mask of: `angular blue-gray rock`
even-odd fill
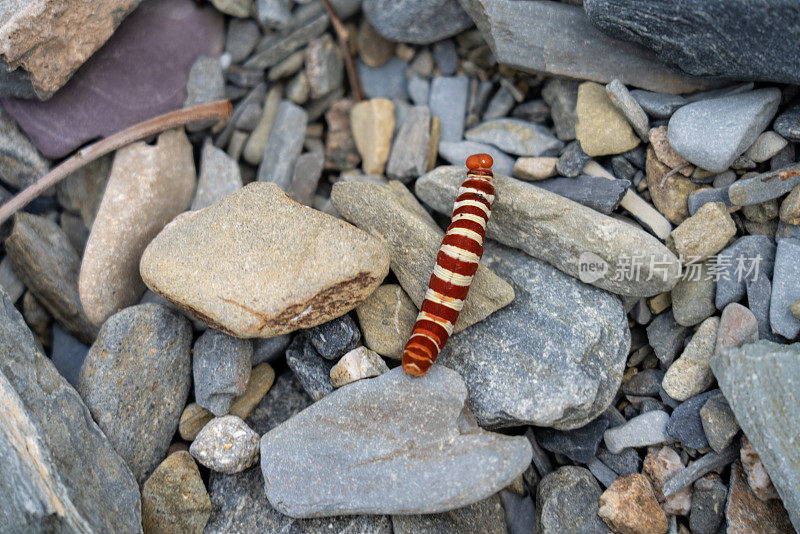
[[[717,474],[710,474],[695,482],[693,488],[689,523],[692,534],[716,534],[722,523],[724,515],[725,504],[727,497],[728,489]]]
[[[290,418],[310,405],[313,401],[304,390],[293,373],[288,372],[279,376],[268,392],[245,421],[252,429],[260,435],[264,434]]]
[[[126,461],[141,485],[165,457],[187,399],[191,383],[191,369],[190,356],[192,331],[189,321],[157,304],[142,304],[123,309],[105,321],[80,370],[78,389],[93,417],[121,457]]]
[[[291,334],[283,334],[272,338],[261,338],[253,340],[253,353],[251,366],[253,367],[262,362],[271,362],[283,355],[291,340]]]
[[[315,402],[334,390],[330,380],[330,371],[333,366],[334,362],[323,359],[311,344],[306,334],[297,335],[285,352],[287,364],[306,392]]]
[[[509,176],[513,173],[514,159],[494,146],[470,141],[461,141],[457,142],[445,141],[440,141],[438,149],[439,156],[440,156],[451,164],[462,167],[465,165],[466,160],[470,155],[480,153],[487,153],[492,156],[494,162],[492,171],[496,174],[501,174]]]
[[[197,340],[194,345],[192,365],[195,395],[197,404],[213,413],[217,417],[227,414],[234,398],[244,393],[249,379],[253,353],[253,343],[248,339],[239,339],[209,328]]]
[[[414,74],[409,77],[407,90],[412,103],[418,106],[427,105],[429,100],[430,85],[430,81],[418,75]]]
[[[618,475],[625,475],[640,472],[642,465],[642,461],[635,449],[631,448],[625,448],[618,453],[611,453],[602,443],[598,449],[597,458],[604,464],[610,468]]]
[[[622,385],[621,392],[627,395],[648,396],[656,397],[659,393],[660,389],[665,373],[665,372],[659,369],[646,369],[639,372],[632,377],[627,382]]]
[[[266,28],[279,29],[284,29],[289,25],[292,14],[291,10],[292,4],[290,0],[256,0],[255,5],[255,16],[262,26]]]
[[[747,293],[748,307],[752,312],[758,323],[759,339],[764,339],[772,341],[780,341],[780,336],[775,335],[772,331],[769,315],[772,285],[769,279],[766,275],[760,274],[756,280],[747,284]]]
[[[655,1],[587,0],[582,4],[592,23],[608,35],[643,45],[654,52],[660,61],[689,75],[740,80],[768,81],[800,84],[800,68],[791,58],[796,51],[794,45],[800,38],[800,28],[794,23],[800,16],[800,8],[794,2],[751,2],[747,0],[691,0],[679,3]],[[751,22],[758,20],[758,25],[754,28]]]
[[[619,79],[615,79],[606,85],[606,91],[612,103],[625,117],[639,137],[646,143],[649,142],[649,131],[650,129],[648,117],[636,99],[632,96],[630,92]]]
[[[717,453],[721,453],[730,446],[738,433],[740,428],[733,412],[721,391],[717,389],[717,393],[708,399],[700,410],[700,416],[703,429],[710,447]]]
[[[231,18],[228,22],[228,26],[226,35],[225,50],[231,57],[232,63],[236,64],[241,62],[246,59],[255,47],[261,37],[259,26],[253,19],[247,19]]]
[[[488,120],[495,119],[507,116],[516,103],[514,95],[505,85],[501,85],[495,94],[490,99],[483,114],[483,119]],[[517,111],[518,114],[525,114],[526,108],[518,109],[522,106],[518,106]]]
[[[658,444],[669,441],[666,430],[670,417],[665,411],[650,411],[633,418],[622,425],[607,429],[604,434],[604,442],[609,451],[616,454],[629,447],[635,448]]]
[[[531,184],[495,173],[494,182],[496,195],[492,208],[492,215],[487,226],[487,236],[507,245],[522,249],[531,256],[544,260],[565,273],[617,294],[629,296],[650,296],[672,289],[679,279],[679,263],[676,257],[654,237],[638,227],[610,217]],[[414,186],[417,196],[434,209],[449,216],[460,185],[463,180],[463,167],[441,166],[419,178]],[[640,258],[643,266],[638,276],[625,276],[625,263],[630,264],[631,258]],[[590,264],[597,267],[597,271],[587,272],[585,267]]]
[[[792,238],[800,240],[800,225],[787,224],[781,221],[780,221],[778,225],[776,230],[775,237],[776,242],[782,239],[787,238]]]
[[[576,466],[564,466],[544,477],[536,488],[536,532],[543,534],[558,534],[567,533],[594,534],[611,533],[608,528],[597,514],[599,506],[599,500],[602,490],[591,472],[584,468]]]
[[[313,204],[314,198],[325,163],[325,156],[322,150],[317,150],[301,154],[297,159],[293,171],[291,183],[287,193],[292,199],[304,205],[309,206]]]
[[[648,340],[660,362],[667,368],[683,348],[685,339],[688,332],[686,327],[677,323],[670,309],[656,316],[646,329]]]
[[[706,80],[682,76],[660,63],[652,52],[637,45],[608,37],[593,26],[581,7],[557,2],[510,2],[503,0],[461,0],[462,5],[472,17],[499,62],[529,72],[550,74],[607,83],[618,77],[624,84],[656,91],[675,93],[689,92],[712,85]]]
[[[554,178],[537,181],[533,183],[534,186],[542,188],[579,203],[604,214],[608,214],[615,210],[631,185],[630,181],[621,179],[611,180],[604,178],[586,175],[582,175],[575,178]]]
[[[595,457],[599,444],[603,438],[603,434],[610,424],[609,420],[600,417],[579,428],[565,431],[548,428],[541,428],[534,430],[538,442],[543,448],[551,452],[561,454],[578,463],[587,464]]]
[[[530,526],[535,523],[536,515],[535,504],[527,488],[522,494],[506,489],[502,490],[499,494],[500,500],[505,513],[506,530],[502,531],[503,533],[514,534],[529,534]],[[530,467],[526,472],[532,472],[534,468]],[[526,486],[533,487],[533,486],[526,481]]]
[[[258,181],[274,182],[286,192],[289,188],[295,163],[302,150],[308,119],[308,114],[304,109],[285,99],[279,105],[266,143],[264,147],[262,159],[258,171]]]
[[[355,322],[350,315],[345,315],[307,330],[307,333],[309,341],[319,355],[328,360],[336,360],[351,350],[358,346],[361,340],[361,333]]]
[[[196,191],[190,209],[195,210],[204,208],[212,204],[229,193],[239,189],[243,186],[240,169],[237,162],[226,154],[222,149],[213,146],[210,142],[205,142],[201,153],[200,168]]]
[[[264,496],[264,483],[260,467],[256,466],[239,473],[232,475],[211,471],[209,478],[209,495],[211,500],[212,512],[204,531],[208,534],[225,534],[233,532],[262,532],[266,533],[289,532],[301,532],[305,534],[356,533],[383,534],[392,534],[391,522],[389,516],[352,516],[330,517],[315,519],[296,519],[282,514],[273,508]]]
[[[667,119],[679,108],[688,103],[686,99],[680,95],[661,93],[638,89],[630,91],[630,93],[648,115],[655,119]]]
[[[796,430],[800,424],[800,398],[797,394],[796,384],[800,381],[800,343],[783,345],[767,341],[758,341],[753,343],[723,351],[711,360],[711,366],[723,392],[745,434],[757,452],[788,511],[795,528],[800,528],[800,451],[796,442]]]
[[[780,90],[772,87],[749,92],[695,102],[682,107],[675,112],[669,120],[668,135],[670,146],[680,155],[690,162],[709,171],[719,173],[724,171],[750,146],[769,124],[777,111],[781,95]]]
[[[738,239],[731,245],[719,253],[715,263],[715,270],[718,274],[717,279],[715,301],[717,309],[722,310],[730,303],[739,301],[745,296],[747,284],[757,280],[759,276],[772,277],[775,254],[775,244],[769,237],[757,235],[747,235]]]
[[[674,441],[680,442],[683,446],[695,449],[701,449],[708,446],[708,442],[704,432],[700,415],[700,411],[705,404],[710,398],[719,393],[719,390],[713,390],[696,395],[683,402],[674,409],[671,415],[667,428],[667,433],[670,439]]]
[[[591,157],[584,153],[578,141],[572,141],[564,147],[560,155],[556,164],[556,169],[559,175],[567,177],[577,177],[591,158]]]
[[[53,364],[59,372],[73,387],[77,387],[79,374],[82,365],[88,353],[90,347],[82,343],[63,330],[58,324],[54,324],[52,329],[53,337],[53,347],[51,357]]]
[[[459,58],[454,41],[447,39],[433,43],[432,50],[433,58],[442,76],[449,76],[454,75],[458,67]]]
[[[439,118],[441,123],[440,141],[450,141],[457,142],[463,139],[465,119],[468,97],[469,80],[466,76],[447,77],[441,76],[433,79],[430,88],[429,105],[431,114]]]
[[[472,21],[455,0],[364,0],[362,4],[364,15],[379,33],[388,40],[402,43],[429,44],[454,35],[471,26]]]
[[[380,98],[408,100],[406,73],[407,63],[398,57],[394,57],[386,63],[377,67],[371,67],[359,59],[356,64],[362,89],[366,98]]]
[[[15,121],[0,106],[0,178],[2,182],[15,188],[20,189],[27,187],[46,173],[49,167],[49,162],[39,152],[26,135],[19,130]]]
[[[770,322],[773,332],[792,340],[800,334],[800,320],[791,314],[791,304],[800,298],[800,239],[786,238],[778,241],[775,257],[774,271],[772,281],[772,294],[770,302]]]
[[[483,534],[506,534],[506,513],[498,493],[488,498],[470,505],[442,513],[417,515],[391,515],[393,534],[436,534],[448,532],[479,532]]]
[[[393,142],[386,169],[387,178],[396,179],[406,183],[422,175],[426,170],[430,147],[430,137],[431,115],[428,106],[414,106],[409,111],[408,115],[397,133]]]
[[[730,201],[729,194],[729,186],[724,187],[718,187],[702,189],[690,194],[688,198],[688,210],[690,215],[694,215],[700,207],[707,203],[720,202],[724,203],[728,208],[733,207],[733,203]]]
[[[127,466],[95,423],[80,397],[39,349],[33,335],[4,291],[0,289],[0,380],[0,402],[4,414],[0,439],[3,461],[0,483],[4,489],[0,496],[0,514],[3,518],[3,530],[20,532],[37,532],[50,530],[111,532],[122,530],[136,533],[141,530],[140,498],[136,480]]]
[[[529,424],[568,430],[585,425],[605,410],[619,387],[630,340],[625,314],[619,299],[608,293],[584,284],[523,253],[489,241],[484,248],[483,263],[513,284],[515,295],[513,302],[472,327],[451,337],[437,361],[459,372],[468,385],[470,407],[483,428],[496,428]],[[539,347],[533,354],[523,347]]]
[[[662,489],[664,496],[668,497],[680,491],[701,477],[714,470],[728,465],[733,461],[739,457],[739,451],[738,442],[734,444],[720,453],[712,452],[707,453],[684,468],[666,482]]]
[[[225,97],[225,81],[221,64],[218,59],[207,56],[200,56],[193,63],[189,73],[186,85],[186,91],[187,95],[183,105],[187,107],[219,100]],[[198,131],[212,126],[216,122],[212,119],[190,123],[186,127],[187,131]]]
[[[800,164],[793,164],[788,166],[753,176],[734,182],[729,188],[729,198],[733,205],[744,206],[757,204],[777,198],[789,192],[800,184]]]
[[[358,513],[439,513],[474,503],[499,491],[522,473],[531,461],[531,446],[524,437],[510,437],[484,431],[478,427],[466,406],[467,389],[459,374],[437,364],[422,378],[409,377],[399,367],[376,378],[358,381],[332,393],[265,435],[261,443],[261,460],[267,498],[276,509],[293,517],[309,517]],[[398,410],[399,406],[415,405],[416,410]],[[307,490],[312,484],[316,490],[312,493]]]
[[[777,117],[773,125],[774,130],[782,136],[793,141],[800,141],[800,100],[795,100],[781,113]]]
[[[523,156],[550,156],[558,154],[564,145],[562,141],[553,136],[545,126],[512,118],[502,118],[487,121],[472,128],[465,133],[465,137],[469,140],[493,145],[508,153]]]

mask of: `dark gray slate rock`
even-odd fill
[[[744,432],[759,455],[796,528],[800,528],[800,450],[796,443],[796,430],[800,424],[800,400],[797,395],[797,385],[800,381],[800,343],[782,345],[766,341],[760,341],[724,351],[711,359],[711,367]]]
[[[63,230],[55,223],[41,216],[20,212],[15,217],[11,234],[5,243],[7,253],[15,273],[24,284],[62,327],[84,343],[92,343],[97,332],[97,327],[88,320],[81,304],[78,292],[78,277],[81,261]]]
[[[254,347],[251,367],[263,362],[271,362],[283,355],[291,340],[291,334],[285,334],[271,338],[261,338],[253,340]]]
[[[576,107],[579,82],[575,80],[556,78],[547,79],[542,89],[542,97],[550,108],[551,114],[557,137],[564,141],[575,139],[575,124],[577,120]]]
[[[773,335],[769,316],[772,285],[769,279],[766,275],[760,274],[756,280],[747,284],[747,291],[748,307],[756,318],[758,323],[759,339],[764,339],[772,341],[779,341],[779,336]]]
[[[540,428],[535,430],[537,441],[546,450],[563,455],[578,463],[587,464],[595,457],[599,444],[603,437],[604,431],[609,427],[610,421],[602,416],[579,428],[565,431],[548,428]]]
[[[655,52],[659,60],[692,76],[789,83],[800,84],[800,68],[791,58],[796,52],[795,44],[800,38],[800,27],[795,23],[800,17],[800,6],[790,1],[775,2],[739,0],[690,0],[679,3],[655,1],[585,0],[583,6],[591,21],[608,35],[641,44]],[[759,21],[754,27],[752,21]]]
[[[690,464],[667,481],[664,485],[662,491],[665,497],[673,495],[708,473],[716,469],[726,466],[739,457],[739,450],[738,443],[734,443],[732,446],[720,453],[710,452],[704,455]]]
[[[517,493],[508,489],[502,490],[499,494],[502,505],[505,512],[506,530],[501,534],[529,534],[531,525],[535,523],[536,516],[535,503],[526,487],[526,491],[522,494]],[[525,482],[528,487],[532,486]],[[530,471],[534,468],[528,467]]]
[[[718,393],[710,397],[703,406],[700,411],[700,416],[703,429],[710,446],[715,452],[720,453],[729,447],[732,443],[740,428],[730,407],[723,394],[717,389]]]
[[[531,461],[531,446],[524,437],[509,437],[480,430],[466,407],[467,389],[459,374],[437,364],[422,378],[410,377],[397,368],[373,379],[358,381],[332,393],[265,435],[261,443],[261,461],[268,499],[279,511],[298,517],[360,513],[438,513],[479,501],[499,491],[522,473]],[[415,410],[397,410],[398,405],[415,405]],[[312,495],[307,491],[311,484],[316,488]]]
[[[766,88],[749,92],[695,102],[682,107],[673,114],[668,124],[668,135],[670,146],[680,155],[690,162],[706,170],[719,173],[724,171],[750,146],[769,124],[777,111],[781,94],[777,88]]]
[[[609,467],[619,475],[627,475],[641,471],[642,461],[637,452],[632,448],[626,448],[618,453],[611,453],[602,443],[598,450],[597,457],[601,462]]]
[[[793,141],[800,141],[800,100],[796,100],[789,105],[783,112],[778,115],[773,125],[774,130],[782,136]]]
[[[778,241],[775,257],[774,271],[772,281],[772,294],[770,304],[770,322],[773,332],[783,336],[790,340],[796,338],[800,332],[800,320],[791,313],[791,304],[800,298],[800,239],[786,238]]]
[[[789,192],[800,184],[800,174],[794,174],[800,170],[800,165],[794,164],[788,166],[753,176],[734,182],[729,188],[729,198],[734,205],[743,206],[758,204],[777,198]]]
[[[508,115],[516,103],[513,93],[504,85],[501,85],[495,94],[490,99],[483,114],[483,120],[489,120],[504,117]],[[526,114],[526,107],[518,106],[516,111],[517,115],[522,114]],[[522,118],[518,116],[516,118]]]
[[[455,44],[452,40],[446,39],[433,44],[432,49],[433,57],[441,75],[448,76],[454,75],[458,67],[459,59]]]
[[[351,350],[358,346],[361,340],[361,333],[355,322],[350,315],[346,314],[345,315],[307,330],[308,339],[310,343],[320,356],[328,360],[336,360]]]
[[[693,489],[689,522],[691,532],[695,534],[717,534],[718,530],[722,524],[724,516],[725,504],[727,498],[728,488],[717,474],[709,474],[695,482]]]
[[[49,530],[114,532],[122,530],[137,533],[141,528],[140,498],[136,480],[127,466],[92,419],[89,411],[77,393],[58,372],[46,356],[39,350],[32,334],[6,294],[0,289],[0,377],[5,386],[0,386],[0,404],[5,415],[0,426],[13,425],[11,433],[0,430],[3,468],[0,472],[0,484],[4,489],[0,496],[0,514],[3,518],[3,531],[36,532]],[[25,470],[20,472],[13,466],[18,465],[11,456],[27,450],[24,456]],[[21,431],[26,441],[13,443],[12,450],[2,443]]]
[[[433,79],[430,88],[429,105],[431,114],[439,118],[441,123],[440,141],[448,141],[457,142],[463,139],[469,87],[469,79],[464,76],[449,77],[441,76]]]
[[[258,181],[274,182],[285,191],[289,189],[296,160],[302,151],[308,119],[308,114],[304,109],[285,99],[279,105],[263,152],[262,161],[258,171]]]
[[[738,239],[731,245],[718,254],[715,269],[719,274],[717,278],[715,301],[717,309],[722,310],[730,303],[739,301],[745,296],[747,284],[757,280],[759,276],[772,277],[775,254],[775,244],[769,237],[756,235],[747,235]]]
[[[212,508],[211,515],[204,531],[207,534],[226,534],[232,532],[295,533],[314,534],[349,533],[392,534],[391,522],[389,516],[345,516],[314,519],[296,519],[282,514],[273,508],[264,495],[264,483],[260,467],[257,466],[231,476],[211,470],[209,482],[209,492]]]
[[[661,93],[637,89],[630,92],[633,97],[650,117],[656,119],[667,119],[679,108],[689,102],[680,95]]]
[[[209,328],[197,340],[194,345],[192,366],[196,403],[219,417],[227,414],[234,398],[244,393],[250,374],[253,352],[253,343],[248,339],[239,339]]]
[[[606,292],[584,284],[550,266],[523,253],[489,241],[486,245],[482,263],[513,284],[515,295],[513,302],[467,330],[452,336],[440,355],[438,362],[459,372],[468,384],[470,406],[482,427],[493,428],[530,424],[567,430],[583,426],[606,410],[619,386],[630,342],[625,314],[619,299]],[[539,347],[533,353],[524,347]]]
[[[393,534],[432,534],[466,532],[477,532],[491,534],[506,534],[506,519],[504,510],[499,496],[497,494],[479,502],[447,512],[436,514],[412,515],[391,515]]]
[[[278,376],[273,385],[245,421],[257,434],[262,435],[287,420],[307,407],[313,402],[292,372],[288,372]]]
[[[15,188],[21,189],[30,185],[46,173],[49,167],[49,163],[39,152],[29,139],[18,128],[14,120],[0,106],[0,178],[2,182]]]
[[[585,175],[574,178],[554,178],[537,181],[532,184],[538,187],[545,189],[596,210],[604,214],[608,214],[615,210],[631,185],[630,181],[621,179],[611,180],[605,178]]]
[[[635,375],[627,382],[622,386],[621,391],[626,395],[649,396],[658,396],[665,373],[665,372],[659,369],[645,369]]]
[[[733,203],[730,201],[729,194],[729,187],[724,187],[702,189],[690,194],[688,198],[688,209],[690,215],[694,215],[700,207],[707,203],[722,202],[728,207],[733,207]]]
[[[461,0],[463,6],[475,21],[499,62],[530,72],[547,72],[552,74],[607,83],[617,78],[624,84],[656,91],[675,93],[687,92],[710,86],[707,81],[685,77],[660,64],[651,52],[637,45],[611,38],[596,29],[580,7],[556,2],[510,2],[503,0]]]
[[[59,372],[72,386],[77,388],[79,372],[82,365],[88,353],[90,347],[82,343],[63,330],[58,324],[54,324],[52,330],[53,338],[51,359],[54,365]]]
[[[106,320],[81,369],[78,388],[93,417],[118,452],[127,463],[141,485],[165,457],[187,399],[191,383],[191,326],[186,319],[157,304],[142,304],[123,309]]]
[[[286,362],[308,395],[315,401],[334,391],[330,381],[330,371],[335,363],[322,358],[310,342],[306,334],[297,335],[286,350]]]
[[[202,148],[199,175],[194,197],[190,210],[197,210],[207,207],[226,195],[237,190],[243,186],[240,169],[237,162],[226,154],[222,149],[213,146],[210,142],[206,142]]]
[[[591,157],[584,153],[578,141],[573,141],[565,146],[556,164],[556,169],[561,176],[570,177],[576,177],[580,174],[584,167]]]
[[[483,153],[487,153],[492,156],[494,162],[493,169],[494,173],[506,175],[510,176],[513,172],[514,162],[513,158],[494,146],[470,141],[451,142],[449,141],[441,141],[438,148],[439,156],[453,165],[464,166],[467,158],[472,154]]]
[[[671,309],[656,316],[646,330],[649,344],[653,347],[654,352],[663,366],[668,367],[683,348],[684,344],[684,340],[688,332],[687,328],[678,324],[675,320]]]
[[[670,439],[679,442],[683,445],[695,449],[701,449],[709,445],[703,429],[700,413],[701,409],[709,398],[719,393],[719,390],[713,390],[696,395],[683,402],[673,410],[667,428],[667,433]]]
[[[575,466],[565,466],[544,477],[536,489],[536,531],[545,534],[577,533],[590,534],[609,533],[610,531],[597,514],[600,496],[602,491],[596,479],[587,469]]]
[[[387,39],[391,41],[419,44],[429,44],[457,34],[472,25],[470,18],[462,9],[456,0],[364,0],[362,7],[365,16],[376,30]]]
[[[486,121],[472,128],[465,133],[466,139],[477,142],[491,144],[508,153],[523,156],[550,156],[558,154],[563,147],[563,142],[552,136],[550,132],[545,126],[511,118],[503,118]]]
[[[386,167],[386,174],[389,179],[396,179],[407,183],[425,173],[430,149],[430,135],[431,115],[428,106],[414,106],[410,110],[406,118],[395,137]]]
[[[64,156],[90,140],[107,136],[134,124],[182,106],[185,98],[185,86],[190,67],[196,58],[202,55],[217,57],[224,45],[224,18],[211,6],[202,7],[191,0],[159,0],[145,4],[131,13],[102,47],[87,60],[64,87],[46,102],[8,98],[2,99],[3,106],[46,157],[57,158]]]
[[[408,96],[406,75],[407,63],[398,57],[394,57],[386,63],[377,67],[370,67],[359,59],[356,63],[360,81],[365,97],[370,98],[381,98],[407,100]]]

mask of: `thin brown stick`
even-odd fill
[[[678,173],[683,169],[693,166],[688,162],[679,165],[673,168],[669,171],[664,174],[658,187],[663,187],[665,184],[668,178]]]
[[[232,108],[229,100],[222,100],[190,107],[166,113],[127,128],[81,149],[46,174],[0,207],[0,225],[45,191],[85,165],[115,150],[154,134],[201,120],[221,120],[229,118]]]
[[[321,0],[324,7],[327,12],[336,33],[340,48],[344,57],[347,74],[354,98],[358,102],[364,101],[364,99],[357,71],[351,51],[349,43],[349,33],[336,13],[329,0]]]

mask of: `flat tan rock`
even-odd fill
[[[389,156],[394,129],[394,105],[389,99],[377,98],[358,103],[353,106],[350,112],[350,121],[352,133],[356,147],[362,159],[362,166],[364,173],[382,175],[384,171]]]
[[[640,141],[625,117],[613,104],[606,93],[605,87],[594,82],[585,82],[579,85],[576,109],[577,117],[577,122],[575,126],[575,134],[584,152],[591,157],[607,155],[619,154],[635,148]]]
[[[558,161],[558,157],[519,157],[514,164],[513,173],[514,177],[522,180],[531,181],[537,181],[552,177],[557,175],[556,164]]]
[[[341,220],[294,202],[273,183],[252,183],[205,209],[185,214],[168,225],[149,245],[142,256],[140,267],[141,275],[148,287],[210,326],[234,336],[267,338],[324,323],[349,311],[365,300],[383,280],[389,270],[389,251],[379,240]]]
[[[146,289],[138,270],[140,257],[145,248],[161,229],[176,216],[188,208],[194,195],[196,179],[192,147],[182,128],[163,132],[153,146],[140,141],[117,151],[106,188],[86,245],[82,261],[78,285],[81,302],[89,320],[98,326],[120,309],[137,303]]]

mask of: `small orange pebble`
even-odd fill
[[[466,165],[470,170],[483,169],[491,169],[493,162],[493,158],[488,154],[482,153],[484,154],[474,154],[468,157],[466,161]]]

